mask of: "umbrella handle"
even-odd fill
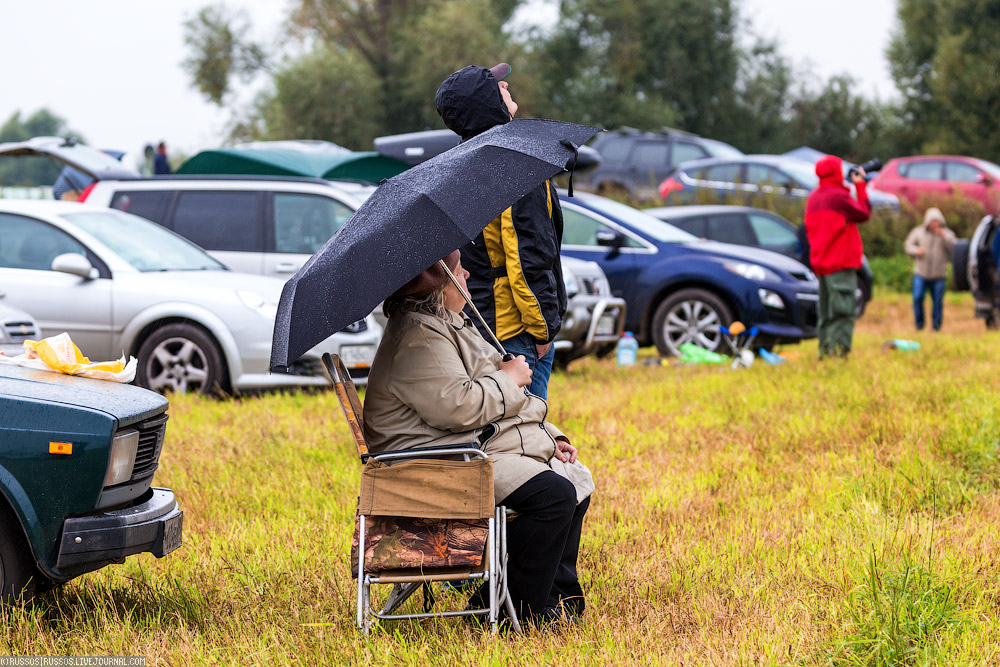
[[[487,332],[500,353],[503,356],[502,361],[514,360],[514,356],[507,352],[478,310],[469,295],[442,259],[438,261],[438,264],[448,278],[457,289],[483,326],[484,330]]]

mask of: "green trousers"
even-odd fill
[[[856,306],[857,273],[855,269],[849,269],[819,277],[818,332],[820,358],[831,357],[846,357],[851,350]]]

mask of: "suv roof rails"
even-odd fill
[[[692,132],[669,127],[663,126],[658,132],[661,134],[671,134],[690,137],[695,137],[702,138],[697,134]]]
[[[257,181],[309,183],[330,185],[330,181],[316,177],[281,176],[271,175],[230,175],[208,174],[204,175],[194,174],[188,174],[178,175],[171,175],[146,176],[128,179],[131,182],[193,181],[198,180],[221,181]]]

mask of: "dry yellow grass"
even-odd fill
[[[599,483],[584,532],[580,570],[589,595],[586,622],[579,628],[523,637],[492,637],[455,621],[386,625],[367,642],[352,629],[354,591],[346,556],[360,471],[333,395],[275,395],[219,403],[185,396],[172,400],[168,438],[157,483],[174,488],[185,511],[185,547],[161,561],[147,555],[81,578],[46,596],[32,609],[6,612],[0,654],[140,654],[155,664],[264,664],[655,665],[994,664],[1000,661],[997,544],[1000,419],[1000,336],[973,319],[969,296],[949,296],[943,333],[914,334],[907,297],[880,293],[858,327],[855,350],[849,362],[817,362],[815,342],[784,349],[792,359],[782,368],[758,364],[746,371],[673,365],[617,368],[609,361],[583,360],[552,379],[552,419],[572,435]],[[879,345],[891,336],[916,339],[924,346],[918,353],[882,352]]]

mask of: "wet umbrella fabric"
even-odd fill
[[[542,119],[518,119],[495,127],[383,183],[354,215],[284,286],[276,318],[270,364],[271,370],[284,370],[316,344],[366,315],[381,301],[418,274],[455,249],[474,239],[488,223],[543,181],[565,170],[575,159],[577,148],[598,132],[598,128]]]

